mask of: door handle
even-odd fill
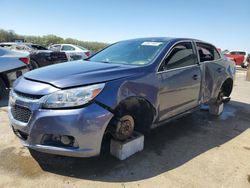
[[[217,68],[217,72],[220,73],[222,72],[222,68]]]
[[[197,80],[198,79],[198,75],[193,75],[192,79],[193,77],[193,80]]]

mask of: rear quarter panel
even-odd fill
[[[236,70],[235,65],[233,62],[229,61],[225,58],[221,58],[223,59],[216,61],[202,63],[203,78],[202,85],[202,99],[203,103],[214,103],[216,100],[220,90],[224,82],[230,77],[233,81],[234,79]],[[218,71],[220,68],[221,72]]]

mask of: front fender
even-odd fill
[[[119,104],[122,101],[130,97],[139,97],[143,98],[149,102],[156,110],[156,105],[158,94],[158,87],[156,86],[157,82],[155,80],[154,82],[153,74],[151,75],[147,75],[146,77],[134,78],[129,78],[131,79],[126,78],[112,81],[106,83],[105,87],[101,94],[97,96],[95,100],[105,105],[114,110]]]

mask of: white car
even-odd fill
[[[12,84],[14,80],[29,70],[29,66],[28,68],[30,62],[29,53],[26,53],[14,51],[8,50],[10,49],[2,48],[0,46],[0,98],[2,98],[5,94],[7,90],[5,89],[12,87]]]
[[[69,61],[83,59],[88,58],[91,54],[91,52],[87,49],[80,46],[69,44],[55,44],[50,46],[49,45],[49,49],[53,51],[56,51],[65,52],[67,56]]]

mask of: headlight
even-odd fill
[[[81,106],[89,102],[93,99],[101,92],[105,85],[104,83],[100,84],[96,84],[94,85],[81,87],[70,89],[58,91],[49,95],[46,97],[44,102],[43,103],[43,107],[46,108],[54,109],[57,108],[67,108]]]

